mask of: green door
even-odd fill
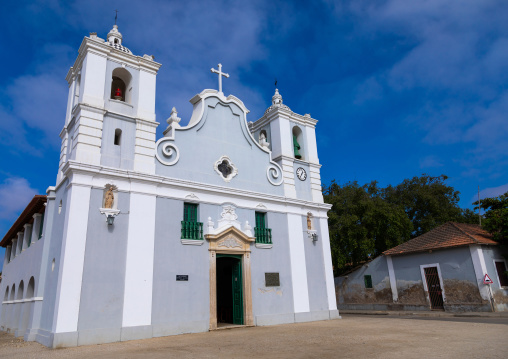
[[[243,325],[243,308],[242,281],[242,277],[241,260],[239,259],[234,261],[232,269],[232,278],[233,284],[232,282],[233,306],[233,324]]]

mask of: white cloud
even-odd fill
[[[504,193],[508,192],[508,183],[503,185],[495,187],[485,188],[487,189],[480,190],[480,197],[481,199],[488,198],[492,198],[497,197],[504,194]],[[478,196],[476,195],[471,198],[471,203],[475,202],[478,200]]]
[[[424,169],[426,168],[430,168],[441,167],[444,165],[443,164],[440,160],[440,159],[435,156],[430,155],[425,157],[420,160],[420,168]]]
[[[14,219],[14,217],[20,214],[37,192],[38,191],[31,187],[29,183],[25,178],[15,177],[11,177],[4,180],[4,181],[0,186],[0,202],[2,205],[0,208],[0,219]]]
[[[382,69],[377,69],[376,75],[357,88],[363,92],[365,86],[373,83],[404,98],[409,98],[415,102],[414,110],[406,115],[406,121],[420,130],[422,142],[430,144],[461,144],[467,146],[467,167],[484,165],[484,160],[501,161],[508,151],[508,128],[507,123],[508,103],[508,91],[504,91],[508,77],[508,2],[496,0],[475,1],[434,0],[422,1],[392,0],[373,2],[359,0],[351,3],[348,10],[359,17],[359,33],[368,36],[390,39],[399,43],[387,43],[388,47],[395,46],[402,51],[399,58]],[[428,160],[423,160],[420,165],[428,165]],[[412,94],[419,97],[411,98]],[[344,12],[343,6],[339,11]]]

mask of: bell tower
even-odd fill
[[[261,118],[250,125],[250,129],[255,139],[259,141],[261,145],[269,148],[272,153],[272,159],[282,167],[284,180],[284,190],[287,197],[300,199],[323,203],[323,198],[321,190],[320,167],[317,150],[315,127],[318,121],[312,118],[310,114],[300,115],[293,112],[284,102],[277,88],[272,98],[272,103]]]
[[[85,37],[79,49],[78,57],[66,76],[69,88],[65,125],[60,134],[62,142],[57,183],[64,178],[64,169],[67,162],[72,161],[92,165],[113,167],[148,173],[155,173],[155,131],[158,124],[155,120],[155,100],[156,76],[161,64],[155,62],[152,55],[135,56],[123,43],[123,37],[115,24],[108,34],[106,40],[99,38],[96,33],[90,33],[90,37]]]

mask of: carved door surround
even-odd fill
[[[235,227],[230,227],[218,234],[208,234],[204,236],[209,242],[210,276],[210,330],[217,330],[217,288],[216,279],[217,281],[216,266],[217,254],[226,254],[241,255],[243,288],[243,299],[244,325],[250,326],[254,325],[252,309],[252,287],[251,282],[250,251],[250,243],[255,242],[255,238],[247,235]]]

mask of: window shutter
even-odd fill
[[[265,221],[265,213],[260,212],[256,212],[255,214],[256,218],[256,227],[259,228],[266,228]]]

